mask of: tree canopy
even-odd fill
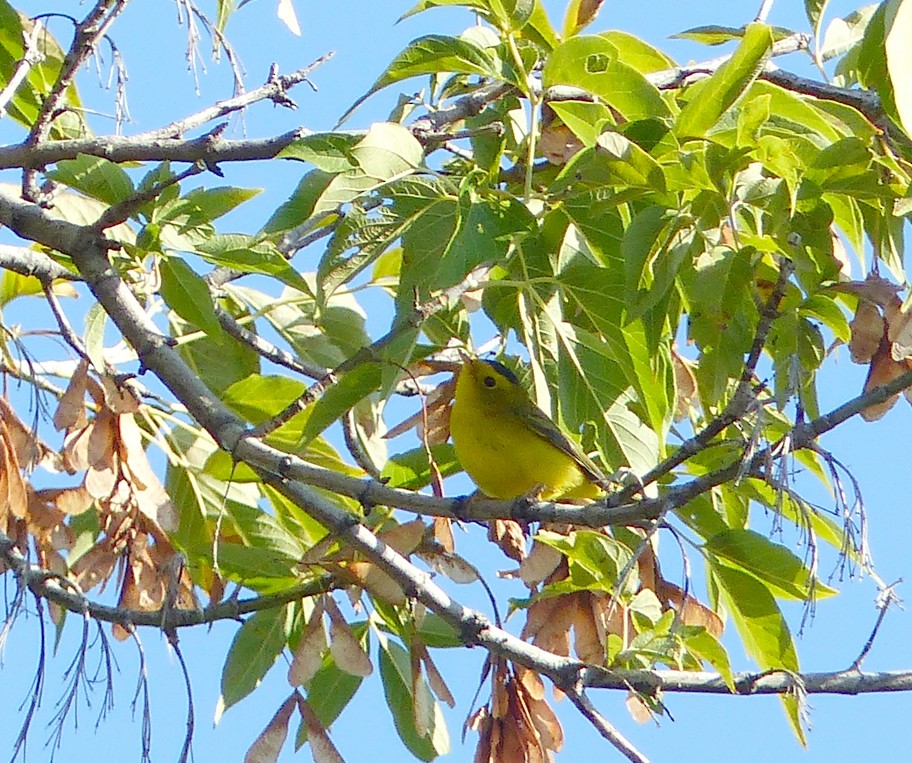
[[[249,762],[276,761],[289,733],[321,763],[340,760],[330,728],[365,682],[380,680],[396,731],[415,759],[432,760],[451,748],[441,705],[455,702],[438,651],[474,647],[482,684],[476,704],[464,709],[477,761],[548,761],[561,751],[564,733],[548,689],[568,700],[619,754],[635,762],[647,759],[598,706],[600,692],[623,691],[636,718],[664,716],[680,692],[777,694],[798,742],[805,742],[807,694],[908,690],[912,672],[864,673],[862,665],[895,593],[878,576],[867,548],[863,483],[824,437],[853,417],[880,420],[912,386],[912,334],[904,262],[905,221],[912,208],[912,2],[889,0],[831,20],[824,2],[805,0],[806,30],[770,26],[768,0],[741,27],[697,26],[679,35],[709,47],[705,61],[684,64],[627,31],[603,29],[598,0],[572,0],[557,10],[539,0],[421,0],[406,17],[453,5],[466,10],[464,33],[421,35],[397,54],[331,130],[231,137],[226,120],[269,105],[294,108],[300,85],[319,81],[330,52],[295,72],[275,71],[251,89],[230,41],[232,25],[267,11],[221,0],[208,9],[178,0],[192,62],[202,29],[235,74],[235,93],[173,123],[124,136],[127,77],[116,43],[127,0],[97,0],[80,18],[34,15],[0,0],[0,111],[19,136],[0,147],[1,310],[32,304],[28,326],[0,320],[4,393],[0,400],[0,558],[9,594],[2,640],[36,608],[42,625],[35,684],[24,707],[14,758],[33,734],[52,631],[81,630],[82,640],[55,723],[59,730],[90,684],[86,654],[110,655],[160,629],[176,652],[187,682],[187,760],[193,732],[192,665],[180,652],[183,629],[239,621],[225,654],[218,714],[254,699],[267,672],[287,670],[288,693],[246,755]],[[455,375],[466,355],[497,357],[612,480],[605,497],[584,504],[455,495],[446,479],[462,471],[448,436]],[[880,617],[851,670],[803,673],[787,605],[801,602],[805,616],[839,592],[832,567],[873,577],[881,592]],[[300,178],[292,193],[257,226],[237,232],[222,220],[258,193],[220,180],[233,164],[252,164],[264,179],[275,165],[294,165]],[[830,409],[822,405],[818,381],[842,347],[869,370],[865,386]],[[116,131],[102,132],[83,100],[85,65],[110,66]],[[736,672],[721,635],[734,630],[758,671]],[[349,128],[365,102],[387,102],[390,116],[363,129]],[[482,587],[490,600],[482,610],[464,605],[462,585]],[[468,546],[457,527],[488,540],[496,555]],[[793,59],[818,67],[815,78],[784,68]],[[293,31],[294,8],[284,0],[278,12]]]

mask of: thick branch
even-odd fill
[[[81,281],[81,277],[71,272],[57,263],[47,255],[41,252],[23,247],[0,244],[0,268],[7,269],[25,276],[33,276],[37,278],[43,283],[49,283],[54,280]]]
[[[754,673],[744,672],[734,674],[735,694],[745,696],[760,694],[784,694],[793,690],[797,681],[808,694],[835,694],[850,695],[912,691],[912,670],[865,673],[851,669],[846,671],[794,674],[783,671]],[[720,675],[710,672],[694,672],[670,670],[639,671],[629,670],[612,670],[590,667],[583,674],[583,684],[591,688],[631,689],[653,695],[656,691],[710,694],[728,694],[732,693]]]

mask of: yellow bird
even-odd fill
[[[593,498],[601,494],[606,481],[599,469],[555,424],[531,399],[513,372],[497,361],[482,359],[468,359],[459,372],[449,426],[456,453],[462,466],[479,488],[490,497],[505,500],[527,495],[539,488],[545,501],[560,498]]]

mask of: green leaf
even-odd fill
[[[340,205],[345,204],[393,179],[413,173],[423,162],[423,147],[407,128],[391,123],[375,123],[368,132],[351,150],[353,165],[332,179],[314,207],[313,214],[336,210]]]
[[[416,689],[424,695],[417,699],[413,694],[410,655],[401,645],[381,637],[379,659],[380,673],[388,706],[392,714],[397,731],[404,744],[415,757],[423,761],[429,761],[450,751],[449,738],[442,712],[424,679],[419,679]],[[415,705],[428,709],[424,721],[428,724],[427,735],[421,736],[415,722]]]
[[[730,59],[720,66],[712,76],[698,83],[687,91],[689,99],[678,117],[675,131],[682,138],[702,137],[718,122],[722,115],[738,101],[750,85],[757,79],[768,57],[773,41],[771,29],[763,24],[749,24],[739,46]]]
[[[567,559],[569,566],[569,575],[568,582],[574,590],[600,590],[613,593],[616,589],[619,573],[628,563],[632,557],[632,552],[628,547],[613,538],[592,530],[579,530],[566,535],[541,529],[535,536],[536,540],[561,552]],[[631,593],[636,590],[637,580],[627,580],[624,592]],[[549,586],[547,590],[554,590]]]
[[[309,409],[309,413],[299,443],[299,447],[308,443],[333,423],[337,421],[359,401],[380,387],[382,379],[382,367],[376,363],[364,363],[347,372],[320,397]]]
[[[726,609],[730,612],[743,641],[747,653],[756,660],[762,670],[780,669],[798,674],[800,670],[795,645],[787,624],[772,595],[767,587],[753,576],[709,559],[710,567]],[[797,737],[802,744],[806,744],[798,698],[791,693],[780,697],[787,716]]]
[[[47,20],[42,19],[43,26],[37,38],[41,56],[27,71],[26,78],[15,91],[5,109],[12,119],[27,129],[31,129],[46,98],[58,81],[65,54],[48,27]],[[0,4],[0,82],[9,83],[25,55],[24,34],[32,32],[35,23],[4,0]],[[72,83],[63,90],[59,113],[51,121],[50,134],[51,140],[87,138],[91,134],[82,115],[84,110],[79,98],[76,85]]]
[[[248,695],[255,689],[278,658],[287,643],[291,621],[290,615],[291,605],[257,612],[247,619],[236,632],[222,671],[220,704],[227,709]]]
[[[218,340],[214,340],[208,334],[192,341],[180,343],[177,351],[199,377],[217,394],[235,382],[259,371],[259,356],[253,349],[225,334]],[[180,337],[197,330],[195,326],[188,325],[176,314],[171,314],[170,319],[174,336]]]
[[[688,39],[710,46],[722,44],[734,40],[738,40],[742,38],[744,33],[744,27],[731,27],[719,25],[704,25],[696,27],[671,35],[671,39]]]
[[[280,253],[274,244],[256,237],[239,234],[212,235],[194,245],[193,250],[207,261],[247,273],[255,273],[274,276],[291,287],[306,291],[310,289],[309,285]]]
[[[804,0],[805,11],[809,22],[811,26],[815,31],[815,36],[829,0]]]
[[[309,163],[321,171],[328,174],[338,174],[351,168],[355,161],[350,153],[361,137],[357,133],[333,132],[331,133],[316,133],[308,135],[296,140],[283,149],[277,154],[277,158],[291,159]]]
[[[47,176],[51,179],[75,189],[91,197],[112,205],[125,201],[134,194],[134,186],[126,171],[118,165],[106,159],[80,154],[76,159],[59,161],[53,169],[47,171]]]
[[[307,387],[302,381],[279,375],[267,375],[253,374],[229,386],[221,396],[226,405],[256,426],[276,415],[301,396]]]
[[[209,288],[205,281],[192,270],[183,260],[177,257],[162,258],[159,266],[162,280],[160,293],[168,306],[187,322],[201,329],[213,339],[220,340],[223,333],[216,314]]]
[[[189,192],[183,199],[188,208],[189,214],[187,225],[198,226],[212,221],[228,213],[243,203],[261,193],[263,189],[249,189],[227,186],[226,187],[198,188]]]
[[[500,22],[499,27],[506,32],[521,30],[531,18],[534,6],[533,0],[488,0],[488,4],[492,11],[496,20]]]
[[[708,662],[715,668],[731,691],[735,692],[734,678],[731,668],[730,659],[727,651],[720,641],[704,628],[700,627],[689,633],[685,632],[683,638],[686,649],[700,659]]]
[[[96,369],[105,369],[104,351],[104,333],[108,315],[100,303],[96,302],[86,312],[84,323],[85,327],[84,336],[84,342],[87,355]]]
[[[885,5],[885,49],[887,69],[892,87],[894,104],[901,124],[907,135],[912,135],[912,47],[909,43],[912,38],[912,3],[901,0],[889,0]]]
[[[263,232],[269,234],[281,233],[292,229],[303,223],[310,218],[319,198],[325,191],[334,176],[330,173],[317,169],[305,174],[292,194],[272,215],[263,228]]]
[[[525,87],[509,63],[503,61],[493,48],[483,47],[472,39],[439,35],[428,35],[412,41],[389,65],[386,70],[374,83],[369,90],[352,105],[339,120],[340,124],[346,120],[357,107],[373,94],[390,85],[415,76],[445,73],[475,75]]]
[[[412,490],[418,490],[430,484],[432,476],[427,451],[423,446],[391,456],[384,465],[380,479],[390,487]],[[444,478],[459,472],[461,468],[454,452],[452,445],[445,443],[431,446],[431,452],[437,469]]]
[[[796,555],[786,548],[753,531],[745,529],[721,532],[706,541],[705,550],[730,565],[737,567],[761,580],[774,595],[794,600],[807,601],[810,597],[825,598],[835,595],[837,591],[814,579],[813,574]]]
[[[542,75],[544,89],[563,84],[578,87],[597,95],[623,115],[629,121],[654,117],[668,117],[670,112],[658,89],[650,83],[641,72],[620,60],[618,48],[604,36],[576,36],[562,43],[554,50],[545,63]]]

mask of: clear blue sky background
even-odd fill
[[[675,719],[639,727],[628,716],[621,693],[594,693],[599,708],[653,761],[783,761],[908,760],[912,755],[912,697],[902,694],[854,698],[811,696],[812,725],[807,752],[797,744],[774,697],[743,698],[670,695],[664,699]],[[288,72],[333,49],[336,57],[312,75],[319,92],[300,87],[293,94],[300,107],[296,112],[259,104],[245,117],[249,136],[267,136],[300,126],[316,130],[331,128],[340,114],[369,87],[391,58],[415,37],[432,32],[456,34],[474,21],[467,12],[440,8],[396,25],[408,2],[294,0],[304,35],[294,38],[276,17],[274,0],[256,0],[233,17],[228,32],[248,72],[248,88],[261,84],[272,61]],[[185,31],[177,27],[172,3],[135,0],[113,30],[130,72],[129,93],[133,123],[124,128],[127,134],[148,130],[195,111],[232,91],[227,65],[206,62],[198,96],[184,59]],[[912,573],[912,522],[907,489],[909,406],[902,402],[882,421],[871,425],[852,420],[823,441],[861,478],[868,509],[870,542],[880,575],[888,582]],[[181,643],[192,674],[197,726],[193,751],[198,762],[239,760],[289,691],[281,662],[251,697],[228,711],[218,728],[211,728],[223,660],[237,625],[222,622],[208,631],[194,629],[181,632]],[[722,51],[666,39],[673,33],[702,24],[740,25],[754,17],[760,1],[686,3],[661,1],[648,3],[607,2],[593,31],[618,28],[635,33],[683,62],[714,57]],[[816,617],[797,643],[804,671],[833,670],[850,666],[867,638],[875,619],[875,586],[866,579],[843,581],[841,596],[819,603]],[[92,708],[80,707],[78,732],[70,725],[55,759],[63,763],[91,759],[97,763],[138,760],[140,725],[130,717],[137,666],[134,648],[129,643],[114,646],[120,672],[116,679],[116,710],[94,731],[101,696],[92,696]],[[346,760],[383,763],[410,759],[395,733],[376,673],[333,727],[332,736]],[[176,758],[184,732],[186,701],[178,665],[159,634],[148,630],[142,635],[149,665],[153,707],[153,760],[168,761]],[[14,629],[5,651],[0,698],[0,757],[14,740],[36,660],[35,617]],[[243,167],[223,165],[227,183],[265,188],[262,195],[228,218],[222,230],[254,231],[292,190],[303,167],[290,163]],[[460,729],[476,686],[483,655],[480,649],[435,653],[457,699],[457,710],[447,712],[453,749],[446,761],[472,761],[476,736],[459,741]],[[896,609],[890,612],[864,668],[869,671],[912,667],[912,614]],[[49,663],[44,705],[32,732],[28,760],[48,760],[46,724],[64,687],[61,677],[77,645],[78,625],[72,618],[57,655]],[[620,758],[564,701],[559,709],[567,739],[560,761]],[[826,410],[859,392],[865,369],[851,364],[844,350],[823,377],[820,405]],[[371,100],[357,112],[349,126],[358,129],[386,116],[398,92],[394,89]],[[769,22],[797,29],[806,28],[802,1],[778,0]],[[110,93],[97,92],[92,71],[81,78],[83,99],[101,112],[111,113]],[[484,553],[492,568],[507,566],[502,558],[490,555],[475,528],[458,541],[464,554]],[[82,16],[86,7],[70,0],[58,3],[24,2],[28,14],[54,10]],[[449,585],[452,595],[487,612],[479,590]],[[725,637],[736,668],[752,669],[732,632]],[[808,64],[795,55],[780,64],[811,74]],[[832,2],[829,17],[853,10],[854,2]],[[0,140],[19,140],[17,130],[0,121]],[[293,755],[290,741],[280,760],[310,760],[309,750]],[[554,21],[559,24],[564,2],[545,0]],[[317,265],[316,254],[299,256],[296,266],[305,270]],[[822,566],[824,576],[836,565],[836,555],[827,550]],[[753,526],[767,532],[771,518],[758,515]],[[99,134],[113,129],[113,123],[100,119],[94,123]],[[62,39],[68,39],[63,21],[50,27]],[[384,321],[370,324],[375,336],[386,329]],[[790,614],[796,630],[802,613],[797,607]],[[416,80],[401,88],[417,90],[424,84]],[[451,485],[454,493],[467,490],[465,482]],[[245,128],[234,122],[235,136]],[[10,313],[5,321],[23,320]]]

